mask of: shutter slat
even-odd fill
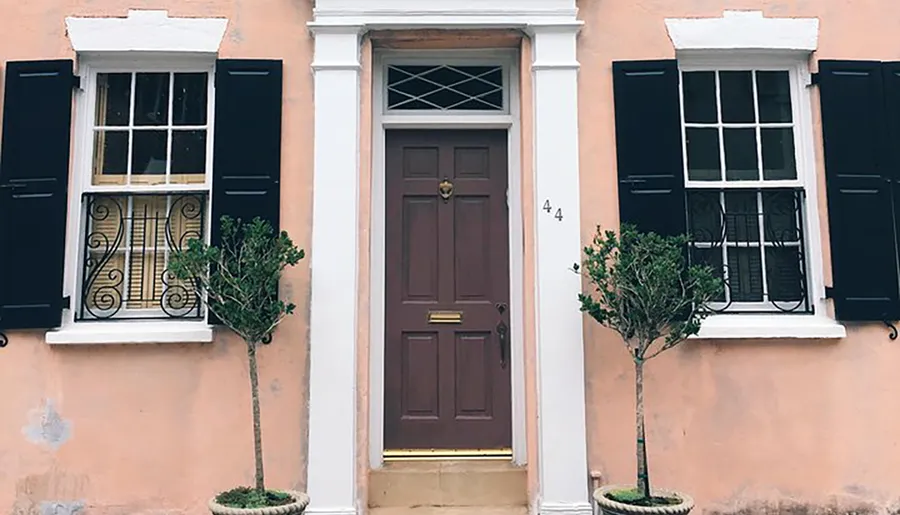
[[[212,227],[212,241],[219,242],[220,216],[227,215],[248,222],[257,216],[270,222],[277,231],[279,229],[282,103],[282,60],[218,60],[216,67],[215,87],[216,91],[213,174]]]
[[[52,60],[6,62],[2,135],[0,142],[0,329],[25,329],[57,327],[61,324],[67,208],[73,77],[73,60]]]
[[[668,235],[684,234],[686,230],[682,137],[677,64],[676,60],[656,60],[652,61],[621,61],[613,63],[613,76],[617,159],[619,186],[620,222],[634,224],[642,231]]]
[[[819,78],[833,276],[833,294],[837,319],[849,321],[870,321],[893,320],[900,318],[900,286],[898,280],[897,241],[892,204],[892,188],[898,174],[892,163],[888,128],[900,120],[888,121],[882,63],[867,61],[838,61],[824,60],[819,62]]]

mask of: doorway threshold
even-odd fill
[[[503,449],[407,449],[385,450],[383,454],[383,460],[386,462],[409,461],[437,461],[460,460],[503,460],[508,461],[512,460],[512,449],[505,448]]]

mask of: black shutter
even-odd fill
[[[0,143],[0,329],[56,328],[61,323],[62,307],[72,102],[74,83],[72,60],[43,61],[6,63],[2,136]]]
[[[898,178],[896,169],[891,166],[889,137],[882,63],[877,62],[824,60],[819,62],[819,77],[833,275],[833,294],[837,319],[852,321],[897,320],[900,316],[900,287],[898,283],[897,242],[892,205],[892,186]]]
[[[682,136],[679,91],[679,74],[676,60],[658,60],[654,61],[625,61],[613,62],[616,140],[619,186],[619,206],[621,222],[635,224],[640,231],[669,235],[685,234],[686,230]]]
[[[216,92],[212,197],[212,242],[219,242],[219,220],[224,214],[248,222],[256,216],[268,221],[279,231],[282,106],[282,60],[218,60],[216,64],[215,86]]]

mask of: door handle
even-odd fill
[[[507,326],[502,319],[497,325],[496,328],[500,350],[501,368],[505,369],[507,367],[509,350],[508,331]]]

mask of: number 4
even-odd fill
[[[558,208],[554,216],[558,221],[562,221],[563,220],[563,216],[561,208]]]
[[[548,213],[550,213],[552,209],[549,199],[547,199],[544,204],[543,207],[544,210]]]

